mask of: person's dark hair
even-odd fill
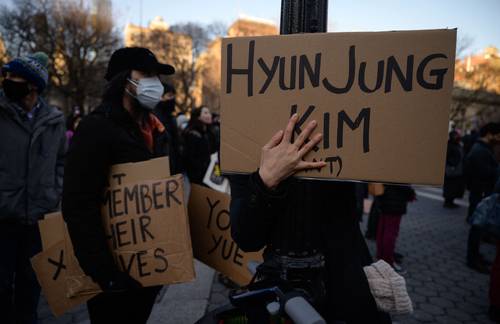
[[[203,131],[204,125],[199,119],[201,112],[204,107],[202,106],[192,109],[191,113],[191,117],[186,128],[187,131],[192,130]]]
[[[82,116],[78,114],[79,115],[69,116],[66,120],[66,129],[71,131],[75,131],[75,125],[76,121],[80,120],[82,117]]]
[[[131,70],[127,70],[121,72],[117,74],[106,84],[102,99],[104,102],[108,102],[116,104],[116,103],[121,104],[127,80],[130,76]]]
[[[487,134],[496,135],[500,133],[500,123],[489,122],[480,129],[479,134],[480,137],[485,137]]]
[[[176,95],[176,90],[174,86],[168,83],[165,83],[164,86],[164,90],[163,94],[170,93],[174,93],[172,94]]]
[[[449,141],[455,141],[457,136],[460,134],[455,130],[452,130],[449,134]]]

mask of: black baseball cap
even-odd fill
[[[174,67],[168,64],[163,64],[159,62],[155,56],[149,49],[140,47],[125,47],[117,50],[113,53],[108,64],[107,72],[104,78],[108,81],[111,80],[114,76],[123,71],[128,70],[136,70],[149,73],[154,72],[161,75],[170,75],[175,73]]]

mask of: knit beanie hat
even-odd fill
[[[2,73],[4,76],[6,72],[14,73],[22,77],[28,81],[36,85],[39,93],[43,91],[47,85],[48,81],[48,72],[47,68],[48,64],[48,57],[45,53],[41,52],[37,52],[32,55],[21,57],[16,58],[2,67]]]
[[[363,268],[368,280],[370,290],[376,302],[378,308],[383,311],[393,314],[408,314],[413,312],[413,308],[411,300],[407,292],[405,279],[397,273],[394,270],[389,264],[382,260],[379,261]]]

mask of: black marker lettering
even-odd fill
[[[135,258],[136,254],[134,253],[128,253],[126,254],[119,254],[119,259],[122,269],[126,271],[126,273],[130,274],[132,266],[134,262],[133,262]],[[124,259],[124,255],[129,255],[130,257],[127,264],[126,264]]]
[[[121,188],[113,190],[112,189],[111,197],[113,198],[111,199],[113,206],[113,210],[114,212],[111,218],[119,216],[121,216],[125,213],[122,211],[118,211],[118,207],[122,202],[123,201],[118,198],[120,196],[121,192]]]
[[[57,280],[63,268],[64,270],[66,269],[66,265],[64,263],[64,250],[60,250],[59,256],[59,260],[57,261],[53,260],[50,258],[48,258],[48,262],[51,264],[56,266],[56,270],[52,277],[52,280]]]
[[[292,140],[293,142],[295,138],[295,134],[300,135],[302,131],[301,127],[310,116],[315,109],[315,105],[310,105],[306,111],[299,119],[296,124],[294,128],[294,131],[292,135]],[[291,111],[290,115],[292,116],[293,114],[297,113],[297,105],[292,105],[291,107]],[[316,144],[313,148],[314,151],[318,151],[320,149],[319,148]],[[306,139],[305,143],[309,142],[309,139]]]
[[[168,268],[168,262],[165,256],[165,251],[161,248],[156,248],[154,252],[154,258],[160,261],[164,264],[163,267],[157,268],[156,267],[154,271],[157,273],[164,273]]]
[[[147,255],[147,251],[138,251],[137,254],[137,260],[139,275],[141,278],[144,277],[151,275],[151,273],[149,272],[144,272],[144,268],[147,264],[147,262],[143,262],[142,257],[143,255]]]
[[[305,73],[307,72],[310,82],[313,88],[319,87],[320,79],[321,57],[322,53],[317,53],[315,56],[314,72],[309,61],[307,55],[301,55],[299,59],[299,89],[305,89]]]
[[[155,209],[159,209],[164,208],[164,205],[159,203],[158,202],[158,197],[159,197],[163,194],[161,191],[161,189],[158,189],[158,186],[162,184],[162,182],[156,182],[152,184],[153,200],[153,205]]]
[[[406,91],[412,91],[412,82],[413,78],[412,78],[414,59],[414,55],[409,55],[407,58],[406,73],[406,77],[403,73],[397,61],[394,56],[390,56],[387,61],[386,77],[385,88],[386,93],[391,91],[392,85],[392,75],[394,71],[402,87]]]
[[[210,254],[214,252],[220,244],[223,238],[222,236],[219,236],[219,238],[216,238],[215,235],[212,234],[212,239],[214,243],[214,247],[208,251],[208,254]]]
[[[231,225],[230,220],[229,212],[228,211],[224,209],[225,210],[220,211],[217,216],[216,221],[217,226],[221,231],[225,231],[230,228]],[[222,225],[224,224],[221,222],[222,215],[226,215],[226,225]]]
[[[258,63],[259,65],[266,75],[266,80],[259,92],[261,94],[265,93],[265,92],[271,83],[278,68],[279,62],[279,56],[275,56],[273,60],[272,66],[270,70],[262,58],[258,58]]]
[[[231,256],[234,244],[234,243],[232,240],[230,246],[228,246],[230,250],[226,251],[226,245],[228,244],[228,240],[224,240],[223,246],[222,249],[222,257],[224,260],[228,260]]]
[[[128,187],[124,187],[124,203],[125,207],[124,209],[126,214],[128,214],[128,202],[135,203],[136,209],[136,213],[139,214],[140,212],[140,206],[138,200],[138,185],[134,185],[132,188]]]
[[[366,85],[366,62],[362,62],[360,66],[358,81],[359,86],[361,90],[367,93],[372,93],[379,89],[381,86],[383,81],[384,71],[384,64],[385,66],[384,60],[379,60],[377,66],[378,66],[377,71],[377,77],[375,86],[371,89]]]
[[[151,223],[151,217],[147,216],[148,215],[144,215],[139,217],[139,220],[141,232],[142,242],[147,242],[147,236],[149,236],[151,240],[154,240],[154,237],[151,232],[147,229],[148,227]]]
[[[247,92],[249,97],[253,96],[253,67],[254,61],[255,41],[249,41],[248,60],[248,64],[246,69],[237,69],[233,68],[233,44],[231,43],[227,45],[227,55],[226,78],[226,93],[232,93],[232,79],[233,75],[247,75]]]
[[[209,205],[210,210],[209,211],[209,215],[208,220],[207,227],[209,230],[211,226],[213,213],[215,208],[220,202],[219,200],[215,201],[215,202],[213,205],[208,197],[207,196],[206,198]]]
[[[243,266],[242,259],[243,261],[243,255],[238,252],[240,251],[239,247],[236,246],[236,249],[233,260],[234,263],[240,266]]]
[[[121,230],[123,226],[123,225],[127,224],[127,221],[120,221],[115,223],[115,232],[117,239],[117,243],[118,247],[126,246],[127,245],[131,244],[131,242],[130,241],[126,241],[124,242],[123,243],[122,238],[126,233],[127,235],[127,230]]]
[[[118,174],[114,174],[113,173],[112,178],[118,181],[118,185],[121,185],[122,183],[122,178],[126,176],[126,174],[124,173],[120,173]]]
[[[448,70],[447,68],[439,69],[432,69],[429,73],[430,76],[435,76],[436,78],[434,83],[428,82],[424,79],[424,71],[428,63],[433,60],[439,58],[447,58],[447,56],[441,53],[432,54],[424,58],[420,64],[417,70],[417,81],[423,88],[433,90],[437,90],[442,89],[443,85],[444,77]]]
[[[170,208],[170,198],[172,198],[178,205],[182,205],[181,200],[175,196],[175,194],[178,190],[179,186],[178,182],[176,180],[172,179],[173,180],[166,181],[166,206]]]
[[[286,57],[282,57],[280,58],[279,67],[279,86],[281,90],[291,90],[295,89],[296,77],[296,67],[297,57],[295,56],[291,56],[290,61],[290,78],[288,87],[285,83],[286,61]]]
[[[324,78],[322,83],[325,88],[329,91],[333,93],[339,94],[346,93],[350,90],[354,82],[355,74],[355,46],[353,45],[354,46],[350,46],[349,53],[349,70],[348,79],[345,87],[342,88],[338,88],[331,84],[327,78]]]
[[[343,126],[345,122],[351,130],[356,130],[360,125],[363,121],[363,153],[369,152],[369,139],[370,131],[369,133],[370,121],[370,108],[363,108],[354,122],[353,122],[344,110],[340,111],[338,114],[337,142],[337,148],[343,147]]]

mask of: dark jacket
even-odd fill
[[[464,151],[460,143],[453,141],[448,141],[446,161],[444,184],[443,185],[443,197],[450,199],[459,198],[463,197],[464,192],[465,188],[465,182],[463,174],[464,172]]]
[[[469,190],[472,191],[488,195],[493,191],[497,176],[497,172],[498,164],[495,158],[492,148],[486,143],[478,139],[465,159],[465,172],[467,185]]]
[[[397,215],[404,215],[407,211],[407,203],[412,200],[415,196],[415,192],[412,188],[408,186],[396,185],[384,185],[384,194],[378,197],[382,214]]]
[[[30,225],[35,224],[44,214],[58,210],[62,189],[62,184],[64,169],[64,157],[66,148],[65,125],[63,114],[55,108],[50,107],[41,97],[37,103],[38,107],[33,121],[28,121],[18,105],[8,100],[0,90],[0,220]]]
[[[154,108],[154,113],[162,123],[165,126],[168,136],[170,155],[170,164],[171,174],[178,174],[183,172],[184,168],[182,158],[182,143],[177,125],[176,119],[173,114],[175,106],[175,101],[173,107],[170,102],[161,102]]]
[[[286,254],[292,251],[296,252],[318,250],[325,255],[327,274],[328,313],[326,317],[348,319],[347,323],[391,323],[384,314],[378,312],[374,299],[371,295],[363,267],[372,262],[370,255],[355,218],[355,189],[353,183],[347,183],[323,181],[308,181],[290,178],[282,183],[276,191],[267,190],[257,172],[250,175],[230,176],[232,198],[230,208],[232,237],[243,251],[258,251],[266,246],[265,260],[271,252]]]
[[[186,129],[183,134],[184,138],[185,152],[184,160],[186,171],[190,181],[197,184],[202,184],[204,176],[210,163],[210,157],[215,151],[215,143],[212,134],[208,131],[203,131],[195,129]]]
[[[64,218],[67,224],[77,259],[84,272],[100,283],[112,279],[117,270],[108,247],[100,213],[104,190],[107,184],[110,168],[114,164],[143,161],[156,157],[168,155],[168,144],[165,132],[154,134],[154,152],[150,152],[146,145],[138,125],[123,107],[103,104],[88,116],[82,120],[74,135],[67,155],[62,207]]]

